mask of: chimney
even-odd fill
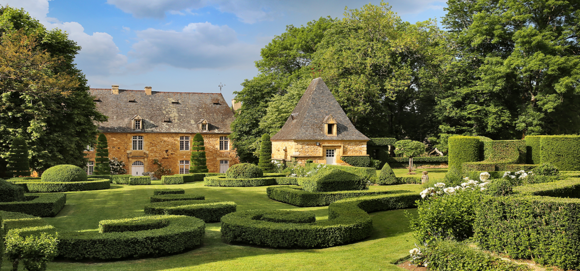
[[[240,109],[241,109],[242,104],[240,103],[242,102],[238,102],[234,99],[232,99],[232,103],[233,111],[235,112]]]
[[[112,85],[111,93],[115,95],[118,95],[119,93],[119,85]]]
[[[146,85],[145,90],[146,95],[152,95],[152,88],[151,86],[147,86]]]

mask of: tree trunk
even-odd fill
[[[409,159],[409,173],[413,172],[412,171],[413,163],[413,159],[411,156]]]

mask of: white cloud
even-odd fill
[[[203,23],[192,23],[184,27],[181,31],[150,29],[137,32],[138,42],[134,44],[129,56],[136,59],[136,63],[132,64],[132,68],[150,68],[156,65],[163,64],[175,67],[189,69],[204,69],[253,68],[253,61],[259,58],[259,51],[262,45],[254,45],[241,42],[237,39],[236,32],[228,26],[219,26],[207,22]]]
[[[0,0],[0,5],[13,7],[16,8],[23,8],[33,17],[40,20],[45,18],[49,11],[49,5],[48,0]]]

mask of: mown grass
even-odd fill
[[[412,210],[398,210],[372,213],[374,231],[371,237],[364,241],[347,245],[322,249],[274,249],[252,246],[227,244],[221,241],[220,223],[206,223],[206,236],[202,247],[180,254],[156,258],[107,262],[78,262],[56,261],[49,264],[48,270],[402,270],[389,262],[404,257],[413,246],[414,240],[409,229],[405,212],[416,213]],[[205,194],[206,198],[237,202],[238,210],[261,209],[278,209],[308,211],[314,211],[318,220],[327,219],[327,207],[300,208],[271,200],[266,196],[266,187],[227,188],[213,187],[204,187],[202,183],[164,186],[154,181],[153,185],[139,186],[129,186],[113,185],[110,190],[75,192],[67,193],[67,204],[57,217],[45,219],[61,231],[96,229],[100,220],[144,216],[143,206],[148,203],[154,189],[163,188],[184,188],[187,193]],[[372,186],[370,190],[405,190],[418,192],[422,190],[420,185],[395,185],[393,186]],[[2,270],[9,270],[10,265],[5,259]]]

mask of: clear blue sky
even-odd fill
[[[0,5],[23,8],[50,29],[59,28],[68,32],[70,37],[83,47],[75,61],[80,69],[85,73],[91,87],[108,88],[114,83],[125,89],[142,89],[146,86],[152,86],[154,91],[175,91],[218,92],[220,82],[226,85],[222,92],[229,103],[234,96],[232,92],[241,90],[241,82],[258,74],[253,62],[260,59],[259,52],[273,37],[284,32],[287,25],[304,25],[309,21],[328,16],[342,18],[346,6],[350,9],[359,8],[368,3],[379,4],[381,0],[307,0],[289,0],[285,1],[265,0],[46,0],[0,0]],[[388,2],[403,19],[412,23],[433,18],[440,19],[444,14],[445,1],[433,0],[399,0]]]

